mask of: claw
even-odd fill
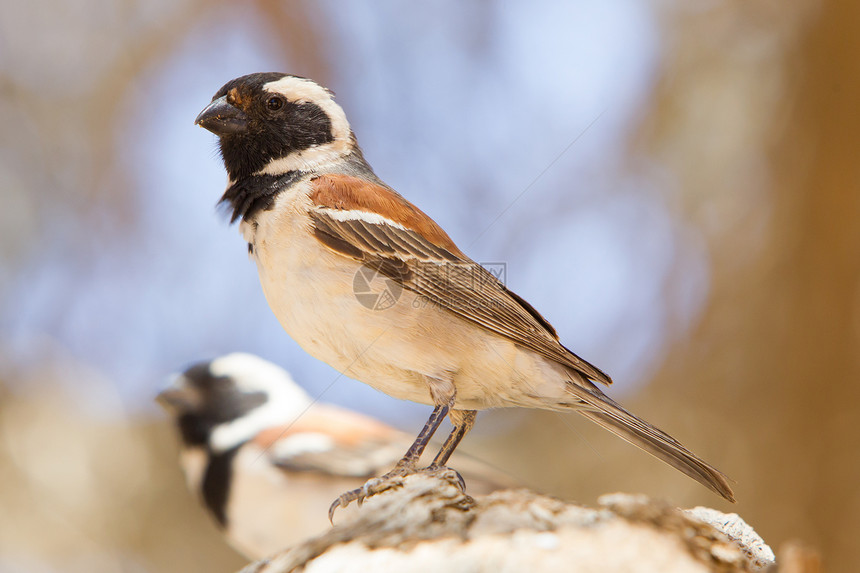
[[[333,520],[334,514],[337,509],[342,506],[341,498],[337,498],[331,505],[328,512],[328,516],[331,524],[333,525]]]
[[[458,487],[462,493],[466,493],[466,484],[464,479],[460,473],[455,470],[448,468],[454,475],[458,483]]]
[[[432,465],[421,471],[434,475],[442,479],[446,479],[450,481],[455,481],[458,488],[462,493],[466,494],[466,486],[465,481],[461,474],[452,468],[440,465],[436,467]]]

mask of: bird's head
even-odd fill
[[[217,135],[221,152],[230,180],[234,182],[252,175],[280,175],[293,171],[309,171],[348,155],[356,145],[343,109],[334,101],[332,92],[308,79],[281,73],[255,73],[231,80],[216,93],[211,102],[196,118],[195,123]]]
[[[203,447],[215,452],[226,451],[251,439],[258,433],[268,427],[290,421],[299,415],[311,404],[310,398],[292,379],[285,370],[256,356],[242,353],[234,353],[206,362],[195,364],[181,374],[174,376],[167,387],[158,395],[157,400],[176,419],[184,445],[191,447]]]

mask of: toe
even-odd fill
[[[344,508],[354,501],[357,502],[357,506],[362,506],[365,500],[372,496],[385,491],[389,489],[402,486],[404,476],[416,472],[414,468],[406,467],[398,468],[380,477],[370,479],[361,487],[357,489],[349,491],[343,494],[333,502],[329,509],[329,519],[333,524],[333,517],[337,509],[342,507]],[[406,472],[401,474],[401,470]]]
[[[353,501],[359,500],[359,506],[364,499],[363,488],[356,489],[346,492],[337,498],[331,505],[328,513],[330,522],[333,524],[333,517],[337,509],[342,507],[345,508]]]
[[[453,480],[457,482],[458,487],[464,494],[466,489],[466,484],[464,479],[460,473],[455,470],[449,468],[449,470],[454,475],[450,476],[454,479]]]
[[[425,469],[429,474],[448,481],[457,486],[462,493],[465,493],[466,489],[465,481],[461,474],[452,468],[445,466],[431,466]]]

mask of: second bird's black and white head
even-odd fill
[[[159,402],[174,414],[184,448],[206,450],[215,455],[226,453],[254,438],[260,431],[295,418],[311,404],[310,398],[292,379],[286,371],[256,356],[243,353],[233,353],[208,362],[202,362],[173,377],[168,387],[159,394]]]

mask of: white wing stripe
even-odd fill
[[[404,226],[379,214],[360,210],[344,210],[324,208],[318,210],[323,212],[328,216],[335,220],[340,222],[353,221],[361,221],[369,224],[378,225],[385,225],[402,230],[408,230]]]

